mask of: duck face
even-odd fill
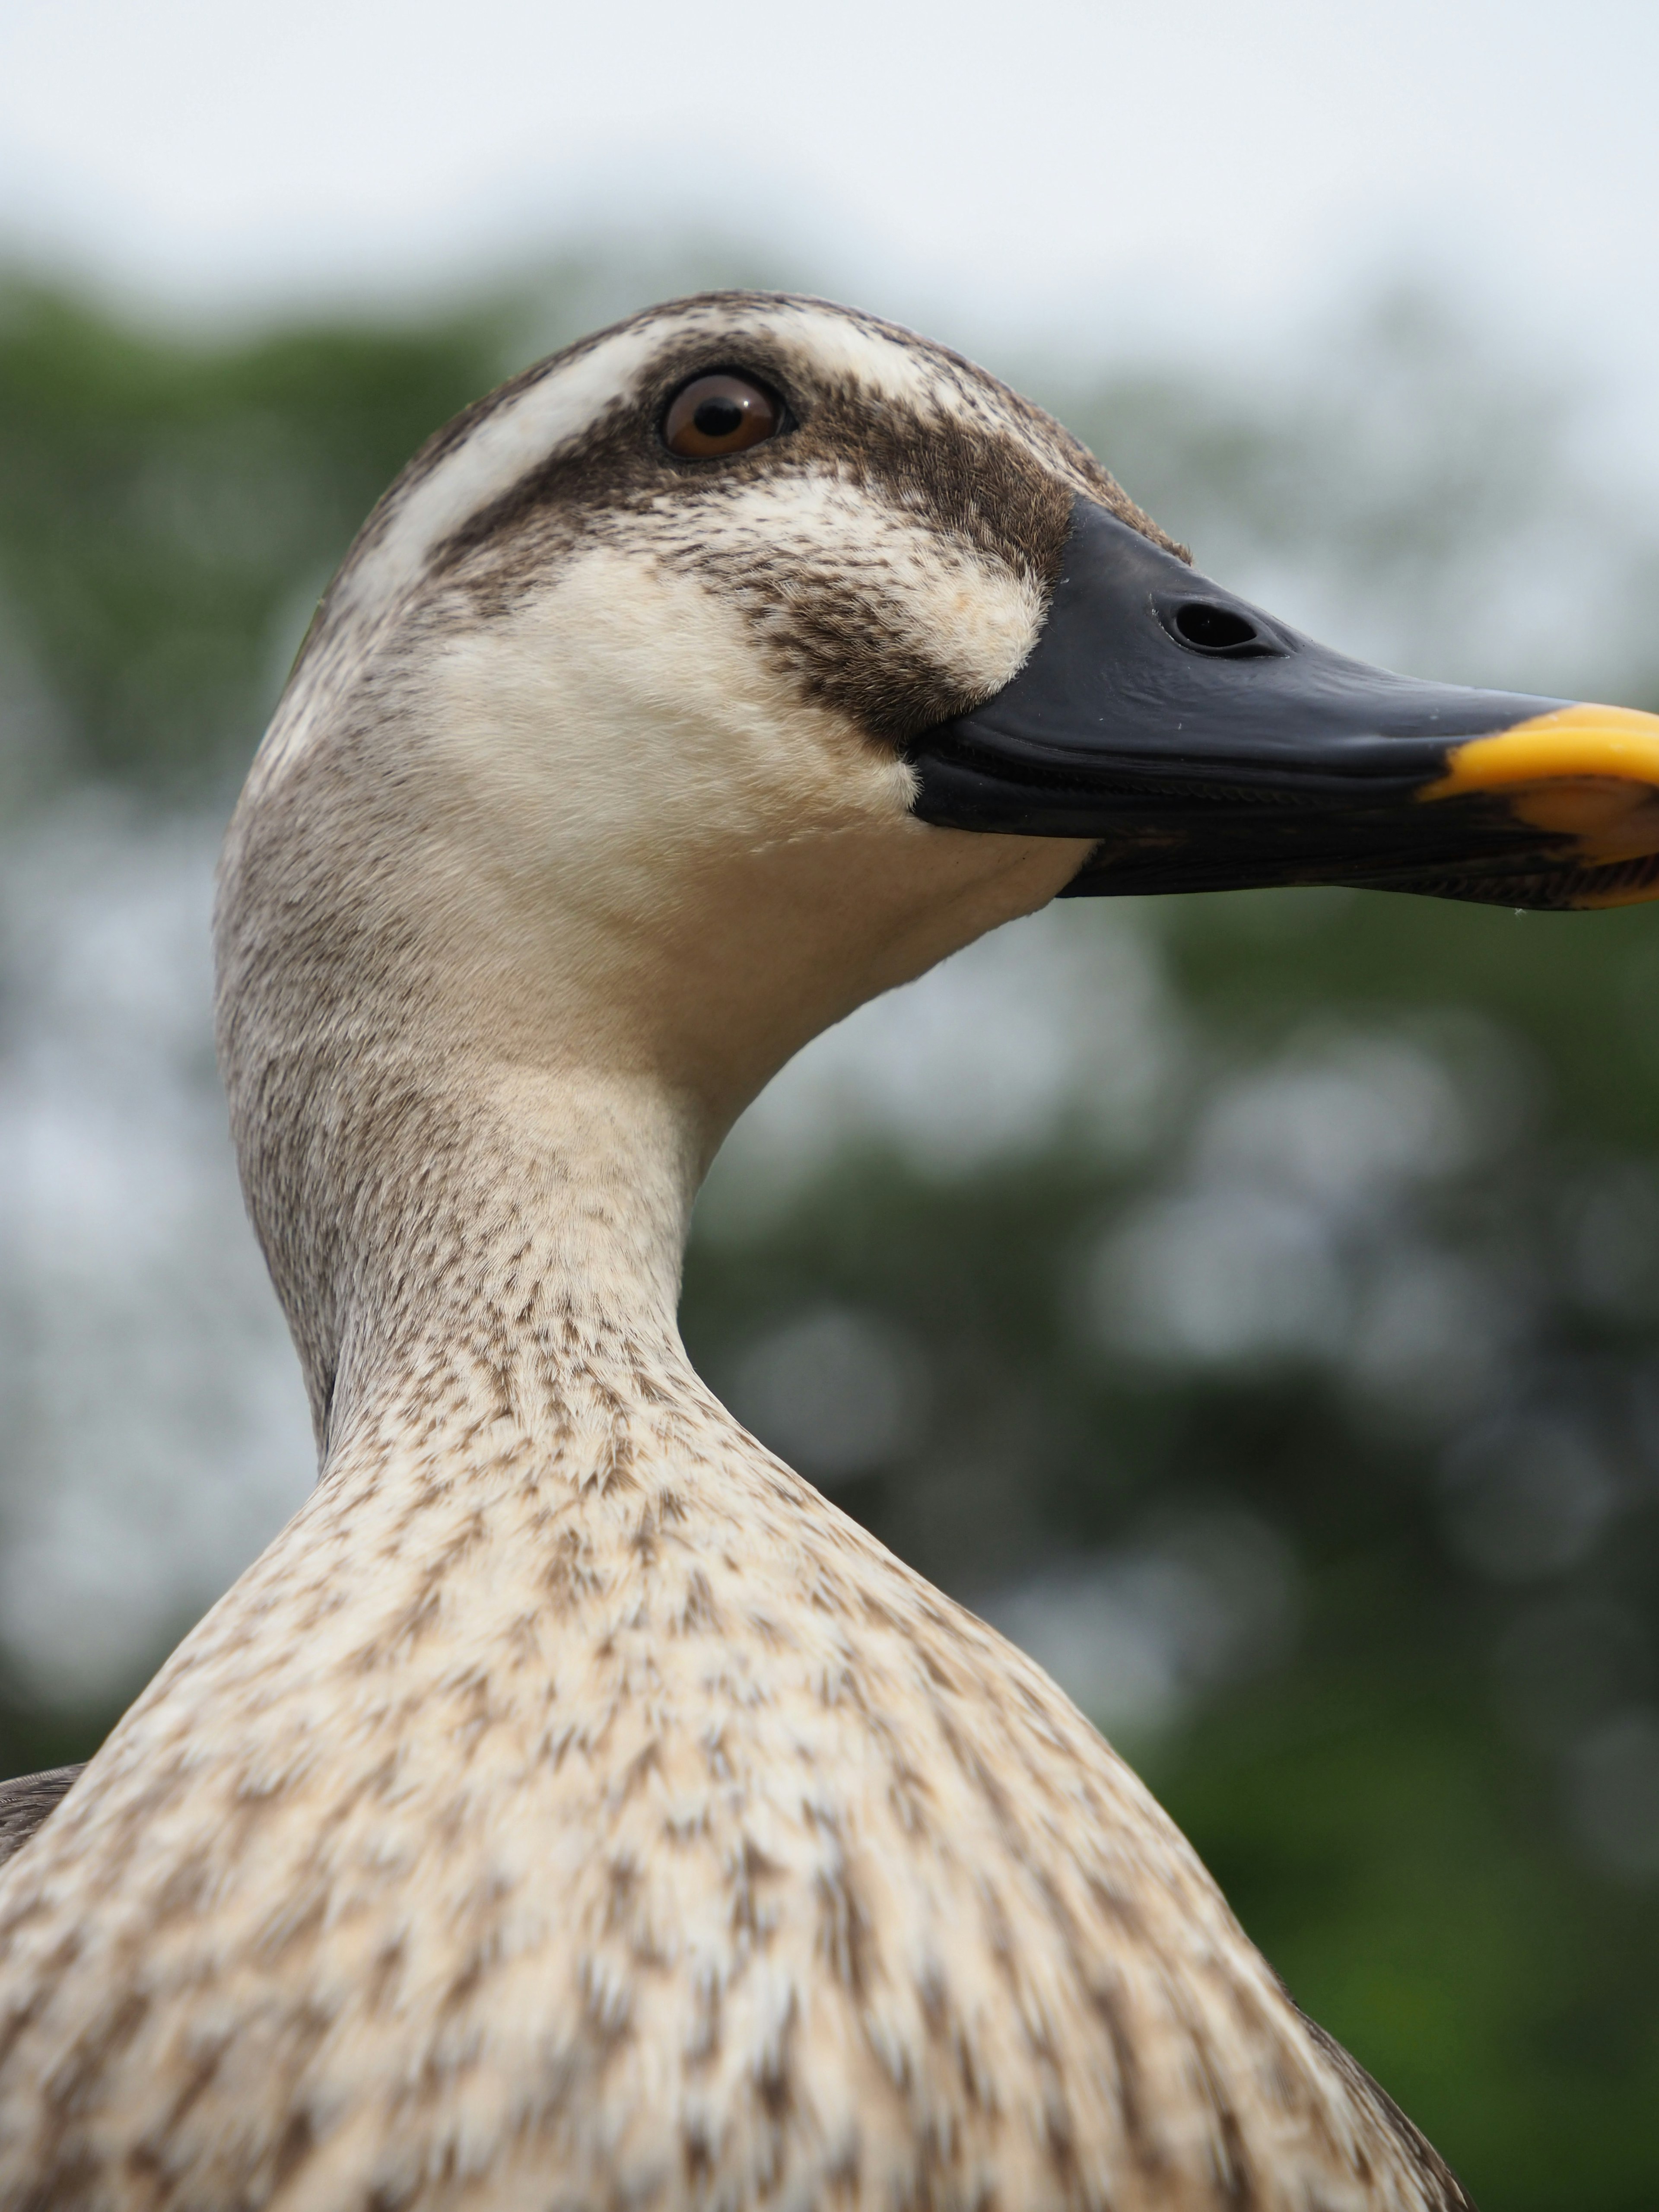
[[[548,976],[588,994],[587,1014],[705,1066],[734,1106],[814,1030],[992,925],[1055,895],[1324,882],[1376,884],[1522,904],[1610,904],[1659,890],[1659,720],[1620,711],[1419,684],[1345,659],[1207,580],[1059,425],[966,362],[885,324],[813,301],[727,294],[657,308],[526,373],[441,431],[380,504],[325,601],[249,789],[255,811],[327,784],[325,804],[300,804],[305,833],[401,882],[399,922],[442,950],[461,1000],[505,1003],[512,989],[480,989],[487,970]]]
[[[302,914],[311,963],[326,915],[339,942],[378,909],[377,939],[419,939],[423,998],[440,993],[462,1023],[513,1008],[516,1052],[545,1055],[524,1024],[671,1069],[713,1101],[718,1126],[814,1030],[993,925],[1050,899],[1088,858],[1086,835],[985,836],[922,821],[911,750],[927,732],[996,696],[1029,658],[1044,623],[1079,496],[1164,542],[1089,455],[1037,410],[944,350],[822,303],[737,295],[658,309],[529,372],[441,432],[380,503],[325,600],[251,782],[228,869],[227,927],[270,950]],[[363,997],[362,958],[329,992]]]

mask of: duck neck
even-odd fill
[[[751,804],[735,738],[731,791],[700,769],[665,815],[580,775],[582,729],[538,725],[528,704],[497,722],[395,706],[393,676],[369,672],[363,701],[254,773],[226,842],[216,921],[220,1052],[247,1198],[305,1366],[325,1460],[392,1406],[429,1433],[434,1391],[529,1422],[593,1364],[599,1343],[653,1345],[653,1359],[684,1366],[673,1313],[695,1187],[726,1127],[794,1050],[864,1000],[913,976],[996,924],[1047,902],[1087,853],[1074,842],[933,830],[910,816],[903,764],[849,745],[829,796],[788,779]],[[416,688],[425,697],[442,670],[422,662]],[[510,729],[535,731],[532,754],[506,742]]]
[[[644,1378],[690,1377],[675,1316],[690,1212],[707,1151],[690,1103],[646,1075],[494,1066],[434,1070],[402,1053],[312,1121],[311,1158],[298,1185],[326,1194],[295,1220],[268,1201],[273,1163],[257,1155],[249,1192],[307,1371],[324,1470],[365,1443],[371,1462],[401,1436],[474,1433],[497,1423],[532,1436],[562,1421],[585,1396],[625,1395]]]

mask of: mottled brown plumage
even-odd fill
[[[1037,1667],[908,1570],[741,1430],[689,1369],[673,1315],[690,1198],[733,1116],[807,1036],[1065,884],[1085,848],[923,827],[896,742],[921,720],[998,690],[1036,638],[1074,490],[1139,515],[1064,433],[975,369],[897,331],[816,303],[727,295],[653,312],[524,377],[439,435],[376,512],[324,606],[230,832],[218,912],[222,1054],[249,1201],[308,1374],[323,1467],[308,1504],[180,1648],[0,1884],[0,2196],[41,2212],[600,2212],[612,2208],[1152,2212],[1420,2212],[1466,2201],[1408,2122],[1295,2008],[1150,1795]],[[735,364],[785,392],[800,429],[717,469],[676,467],[653,428],[680,377]]]

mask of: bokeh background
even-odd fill
[[[216,837],[318,593],[374,495],[430,428],[516,365],[651,298],[733,281],[827,291],[959,343],[1055,409],[1212,573],[1340,646],[1425,675],[1659,706],[1659,12],[1638,4],[1039,5],[556,6],[0,0],[0,1762],[9,1772],[86,1754],[161,1655],[294,1509],[313,1472],[297,1372],[240,1206],[210,1055],[207,918]],[[1354,2049],[1453,2158],[1487,2212],[1652,2212],[1659,2166],[1659,908],[1554,918],[1337,891],[1068,905],[1008,930],[812,1046],[739,1126],[700,1204],[684,1311],[694,1356],[745,1420],[900,1553],[1035,1651],[1129,1754],[1181,1818],[1298,1999]]]

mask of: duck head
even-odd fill
[[[1343,659],[1207,580],[1060,426],[969,363],[891,325],[812,300],[732,293],[654,308],[524,373],[438,432],[376,507],[319,609],[231,830],[219,907],[222,1046],[255,1209],[266,1231],[331,1148],[336,1205],[383,1169],[388,1144],[443,1069],[475,1101],[532,1071],[635,1081],[686,1103],[688,1182],[739,1109],[800,1043],[859,1003],[1052,896],[1332,881],[1434,891],[1517,905],[1609,904],[1659,891],[1659,720],[1613,710],[1419,684]]]

